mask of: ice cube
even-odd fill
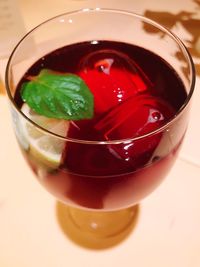
[[[103,140],[118,140],[138,137],[149,133],[157,129],[165,124],[173,115],[175,111],[167,102],[162,99],[158,97],[152,96],[148,94],[141,94],[128,99],[119,105],[114,108],[98,121],[94,128],[102,135]],[[145,161],[150,158],[153,152],[159,143],[163,133],[159,133],[154,135],[143,138],[135,141],[127,140],[121,144],[115,144],[109,145],[109,150],[114,156],[124,160],[132,162],[134,165]]]
[[[114,50],[102,50],[90,53],[81,60],[78,74],[82,77],[94,95],[95,105],[95,111],[97,114],[101,113],[106,112],[115,106],[132,96],[145,91],[152,86],[151,82],[145,74],[137,64],[125,54]]]

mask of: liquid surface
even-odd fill
[[[185,89],[181,81],[172,68],[158,56],[142,48],[124,43],[104,41],[95,44],[87,42],[64,47],[47,55],[35,63],[27,72],[19,84],[16,92],[15,99],[18,105],[22,105],[19,91],[27,76],[38,75],[41,69],[45,68],[60,72],[78,74],[86,83],[94,95],[94,117],[90,120],[83,120],[71,122],[66,136],[82,140],[116,140],[137,137],[157,129],[170,120],[183,104],[186,97]],[[161,181],[173,163],[183,136],[180,136],[180,142],[174,147],[167,142],[162,148],[158,149],[163,138],[163,133],[159,133],[134,142],[117,144],[101,145],[82,144],[77,142],[66,142],[62,155],[62,159],[57,169],[44,175],[42,183],[54,194],[65,202],[89,208],[100,209],[113,209],[130,205],[137,202],[153,190]],[[33,169],[38,173],[37,159],[33,161],[26,153],[29,162]]]

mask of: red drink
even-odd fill
[[[27,77],[37,75],[41,69],[46,68],[59,72],[78,74],[86,83],[94,95],[94,117],[89,120],[71,121],[66,137],[74,139],[66,141],[62,154],[62,158],[58,167],[53,170],[44,164],[41,169],[39,159],[31,157],[28,151],[24,153],[33,170],[38,174],[40,182],[51,192],[64,202],[83,207],[95,209],[116,209],[125,207],[135,204],[155,189],[165,176],[175,160],[184,132],[178,136],[175,141],[171,141],[167,131],[159,132],[141,139],[139,137],[156,130],[172,119],[183,104],[187,96],[184,86],[174,70],[163,60],[158,56],[142,48],[124,43],[104,41],[93,44],[87,42],[64,47],[47,55],[35,63],[27,72],[19,83],[15,98],[19,107],[23,104],[19,93],[22,83],[26,81]],[[123,143],[115,140],[125,139]],[[98,141],[103,143],[94,143]]]

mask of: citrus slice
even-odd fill
[[[65,146],[65,141],[55,136],[52,136],[46,133],[45,133],[38,129],[33,125],[28,122],[22,117],[20,124],[21,128],[21,132],[23,133],[23,137],[26,141],[24,142],[28,143],[29,147],[28,151],[33,158],[46,166],[53,168],[57,168],[61,162],[62,152]],[[32,110],[30,108],[25,102],[20,110],[27,116],[27,117],[40,126],[44,128],[53,133],[66,137],[69,126],[69,121],[63,120],[53,119],[42,116],[36,113]]]

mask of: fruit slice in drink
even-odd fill
[[[23,119],[21,119],[20,124],[22,134],[28,144],[28,148],[30,155],[37,159],[42,163],[51,168],[57,168],[60,164],[62,156],[62,152],[66,143],[63,140],[44,133],[36,128],[36,127],[27,122]],[[69,126],[69,122],[64,120],[60,120],[52,119],[39,115],[29,108],[29,107],[25,102],[20,110],[27,116],[27,117],[40,126],[52,132],[62,136],[65,136],[68,130]]]

